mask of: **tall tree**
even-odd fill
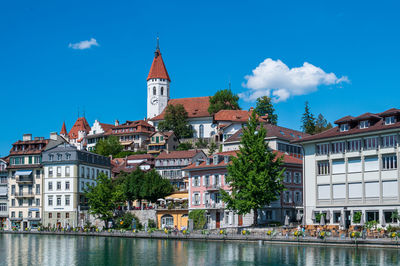
[[[332,128],[332,125],[329,121],[329,124],[322,114],[319,114],[316,120],[315,125],[315,130],[314,132],[315,134],[320,133],[324,131]]]
[[[137,200],[141,202],[144,198],[145,194],[143,188],[144,183],[145,179],[145,175],[143,171],[138,167],[136,170],[130,173],[124,173],[121,175],[123,186],[122,184],[123,193],[125,197],[125,200],[128,201],[129,208],[131,202]]]
[[[104,156],[108,156],[112,155],[113,157],[115,156],[123,150],[123,146],[119,143],[118,137],[114,136],[110,136],[104,140],[100,140],[96,145],[94,151],[96,153]]]
[[[162,178],[158,172],[153,169],[145,174],[145,179],[143,187],[144,193],[144,199],[145,199],[151,202],[155,202],[160,198],[164,198],[169,195],[174,191],[174,189],[169,180],[165,179]]]
[[[183,105],[178,104],[176,105],[168,105],[166,109],[164,120],[159,123],[158,128],[161,131],[173,131],[178,139],[185,138],[189,138],[193,136],[193,131],[192,127],[188,124],[187,117],[188,119],[188,114]]]
[[[222,195],[222,200],[227,203],[227,207],[235,211],[239,214],[246,214],[253,211],[254,215],[254,225],[257,225],[258,217],[258,209],[268,206],[272,202],[278,199],[284,188],[282,181],[284,169],[282,166],[282,158],[277,156],[277,154],[271,150],[265,140],[267,132],[263,125],[260,126],[255,112],[253,112],[247,126],[243,127],[243,135],[241,141],[240,149],[236,157],[232,158],[232,164],[228,166],[228,173],[226,180],[231,186],[231,194],[223,190],[219,191]]]
[[[301,120],[302,122],[302,127],[301,125],[303,132],[304,132],[308,134],[314,134],[315,132],[315,118],[313,114],[311,113],[308,101],[306,101],[305,104],[305,112],[304,112]]]
[[[265,96],[257,98],[256,102],[256,106],[255,111],[258,115],[263,116],[268,115],[268,122],[274,125],[278,125],[277,124],[278,117],[273,106],[271,98],[267,96]]]
[[[123,199],[120,187],[113,183],[112,179],[103,173],[99,173],[101,174],[96,178],[97,184],[88,188],[85,194],[87,198],[90,209],[90,213],[96,216],[96,217],[104,222],[107,229],[108,224],[107,221],[113,218],[115,209],[122,203]]]
[[[216,113],[221,110],[240,110],[239,104],[238,103],[239,97],[235,94],[229,89],[223,89],[225,90],[220,90],[215,93],[214,96],[210,96],[209,103],[210,101],[210,105],[208,109],[209,114],[212,115]]]

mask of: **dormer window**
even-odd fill
[[[365,121],[360,121],[360,129],[368,128],[369,126],[369,121],[367,120],[363,120]]]
[[[349,129],[349,124],[345,123],[347,124],[341,124],[340,127],[340,131],[342,132],[350,130]]]
[[[389,116],[391,117],[386,117],[385,120],[385,125],[390,125],[395,123],[395,117],[393,116]]]

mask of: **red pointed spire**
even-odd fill
[[[157,47],[155,52],[155,56],[153,60],[152,65],[150,69],[150,71],[148,75],[147,80],[154,78],[157,78],[166,79],[169,81],[171,81],[162,58],[158,43],[158,37],[157,39]]]
[[[65,126],[65,122],[64,120],[62,127],[61,132],[60,130],[60,135],[67,135],[66,124]]]

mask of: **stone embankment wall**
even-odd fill
[[[138,218],[140,222],[143,226],[148,223],[148,220],[151,219],[157,223],[156,210],[154,209],[150,209],[152,210],[133,210],[127,211],[133,214]]]

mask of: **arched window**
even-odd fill
[[[172,215],[166,214],[161,217],[161,227],[164,228],[173,228],[174,226],[174,220]]]
[[[161,87],[161,95],[163,95],[164,89],[165,88]]]
[[[153,95],[156,95],[156,87],[153,87]]]
[[[199,127],[199,138],[204,138],[204,125],[201,124]]]

